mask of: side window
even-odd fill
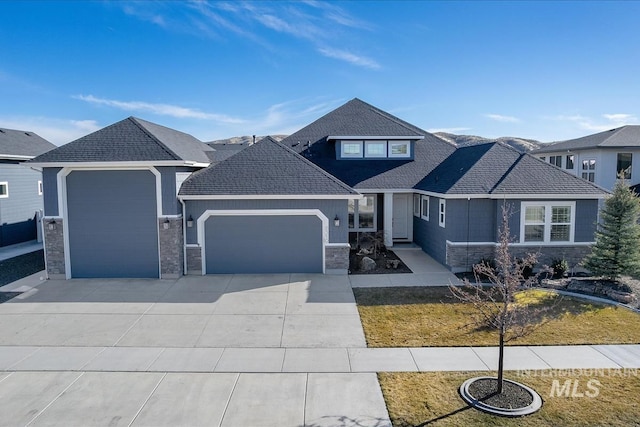
[[[429,221],[429,216],[430,200],[429,196],[422,196],[421,203],[421,209],[422,207],[421,214],[421,218],[427,221]]]
[[[0,182],[0,198],[8,198],[9,196],[8,182]]]
[[[446,213],[446,200],[444,199],[440,199],[439,202],[439,219],[438,217],[440,227],[445,227]]]

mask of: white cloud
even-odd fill
[[[633,115],[629,114],[622,114],[618,113],[620,114],[603,114],[603,117],[610,121],[614,123],[618,123],[622,125],[627,124],[633,123],[637,123],[638,121],[637,117]]]
[[[507,123],[517,123],[521,121],[521,120],[517,118],[512,116],[508,116],[497,114],[485,114],[484,116],[495,121]]]
[[[158,104],[139,101],[123,101],[100,98],[90,95],[76,95],[72,97],[92,104],[108,106],[131,112],[146,112],[154,114],[179,118],[192,118],[206,120],[211,120],[223,123],[241,123],[244,122],[240,119],[221,114],[203,112],[196,109],[192,109],[168,104]]]
[[[0,122],[5,128],[29,131],[33,132],[56,145],[61,145],[98,130],[101,126],[94,120],[71,120],[43,117],[18,116],[12,117],[0,117]]]
[[[345,61],[349,63],[367,68],[374,69],[379,69],[380,65],[376,61],[366,57],[357,55],[347,51],[339,49],[329,48],[318,48],[318,51],[323,55],[328,57]]]

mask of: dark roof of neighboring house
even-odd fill
[[[34,157],[56,148],[56,146],[38,135],[30,131],[15,130],[4,128],[0,128],[0,158],[15,157]]]
[[[411,188],[419,182],[433,169],[455,151],[456,146],[356,98],[329,113],[297,132],[284,139],[281,143],[291,148],[339,179],[356,189],[388,189]],[[327,140],[327,136],[404,136],[415,141],[414,159],[352,160],[336,160],[335,142]]]
[[[580,138],[546,144],[542,148],[532,151],[537,154],[541,153],[582,149],[595,148],[637,147],[640,147],[640,125],[628,125],[622,127],[613,129],[595,134],[590,135]]]
[[[31,161],[37,163],[86,162],[183,161],[202,163],[211,163],[206,153],[212,149],[191,135],[133,117],[129,117],[39,156]]]
[[[301,156],[271,138],[265,138],[259,142],[243,150],[226,160],[195,173],[183,183],[179,193],[181,196],[200,195],[357,195],[358,193]]]

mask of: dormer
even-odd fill
[[[350,136],[339,135],[326,137],[328,141],[335,141],[336,155],[336,159],[341,160],[414,160],[415,140],[424,139],[424,136],[413,136],[409,137],[405,136]]]

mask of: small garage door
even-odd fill
[[[150,171],[133,171],[73,171],[66,177],[67,207],[71,276],[77,278],[121,277],[132,278],[159,278],[158,228],[157,223],[156,178]]]
[[[315,215],[259,215],[237,216],[214,216],[209,217],[205,223],[205,253],[207,274],[235,273],[323,273],[323,244],[322,221]]]

